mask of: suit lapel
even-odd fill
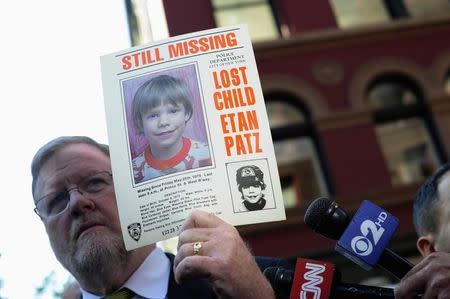
[[[186,281],[181,284],[176,284],[173,271],[171,270],[169,279],[168,292],[167,299],[196,299],[200,298],[205,299],[215,299],[217,298],[209,282],[205,279],[191,279]],[[170,261],[172,270],[173,264],[174,255],[166,253]]]

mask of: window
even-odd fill
[[[393,81],[381,80],[373,85],[369,90],[366,101],[369,106],[378,110],[393,108],[404,106],[410,106],[418,104],[420,100],[418,97],[418,93],[408,86],[408,83],[394,78]]]
[[[385,5],[383,0],[331,0],[330,2],[338,24],[342,28],[347,28],[356,25],[360,25],[377,23],[389,21],[391,17]]]
[[[399,74],[391,74],[375,80],[369,87],[366,96],[366,104],[374,109],[375,128],[379,143],[391,175],[391,184],[396,185],[408,184],[421,181],[433,173],[443,156],[439,150],[438,142],[432,122],[424,102],[422,91],[414,82]]]
[[[156,40],[164,39],[169,37],[168,29],[162,0],[125,0],[131,40],[133,46],[147,43]]]
[[[309,113],[299,100],[288,94],[282,93],[275,93],[266,96],[266,106],[270,123],[281,181],[283,196],[286,207],[293,207],[298,205],[304,200],[311,200],[319,196],[324,196],[328,195],[326,180],[323,174],[323,164],[318,153],[317,139],[309,115]]]
[[[294,124],[300,125],[306,121],[304,113],[299,109],[283,101],[275,100],[269,100],[267,104],[267,109],[269,116],[269,122],[271,129],[281,128],[281,127]]]
[[[248,24],[249,29],[252,40],[266,40],[275,39],[280,36],[278,22],[275,17],[272,6],[269,0],[212,0],[215,20],[218,27],[223,26],[239,24],[243,23]]]
[[[403,0],[404,5],[407,12],[409,16],[416,17],[435,16],[444,13],[450,13],[450,2],[447,0]]]
[[[358,25],[375,24],[373,23],[387,22],[393,19],[408,17],[420,17],[429,16],[431,17],[450,12],[450,2],[446,0],[366,0],[362,1],[358,0],[329,0],[339,27],[346,28]]]

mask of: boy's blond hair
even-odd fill
[[[180,79],[167,75],[159,75],[147,81],[139,87],[134,96],[132,107],[133,120],[136,127],[141,135],[143,132],[143,126],[142,117],[147,111],[160,105],[165,103],[169,103],[175,106],[183,105],[185,109],[185,113],[189,116],[188,120],[192,117],[193,109],[191,101],[191,95],[189,90],[185,83]]]

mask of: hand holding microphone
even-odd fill
[[[403,299],[412,298],[418,294],[418,290],[422,290],[423,294],[421,298],[450,298],[450,254],[446,252],[433,252],[426,257],[413,268],[399,283],[395,290],[395,296],[399,299]]]

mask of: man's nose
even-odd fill
[[[95,204],[93,200],[91,199],[87,193],[81,191],[77,188],[72,188],[74,189],[69,190],[69,197],[70,197],[69,201],[70,209],[76,212],[84,212],[89,210],[93,210],[95,208]]]

